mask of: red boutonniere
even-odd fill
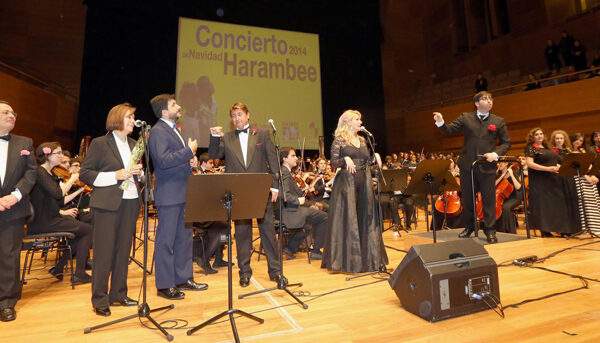
[[[532,144],[532,145],[534,149],[540,149],[540,146],[535,143]]]
[[[177,129],[180,133],[182,130],[182,126],[181,125],[177,125]]]
[[[559,154],[559,150],[556,148],[551,149],[557,154]]]
[[[258,132],[254,127],[251,131],[252,136],[253,135],[256,135]]]
[[[493,124],[492,124],[488,126],[488,130],[492,132],[494,132],[496,130],[496,126]]]
[[[599,153],[600,153],[600,147],[596,146],[595,149],[596,152]]]
[[[30,155],[30,151],[29,151],[25,149],[20,151],[20,156],[28,156]]]

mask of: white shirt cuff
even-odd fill
[[[15,196],[18,200],[19,202],[22,198],[22,195],[19,189],[15,189],[12,193],[11,191],[11,195]]]
[[[270,188],[271,192],[273,192],[278,193],[279,191],[279,190],[274,188]]]
[[[495,152],[491,152],[493,155],[494,153],[495,159],[493,160],[498,161],[499,157],[497,153]]]
[[[437,127],[441,127],[443,126],[445,122],[443,120],[440,122],[435,122],[435,124]]]
[[[94,181],[93,186],[98,187],[104,187],[113,185],[117,184],[118,180],[116,178],[116,171],[114,172],[101,172],[99,173]]]

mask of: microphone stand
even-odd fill
[[[92,327],[84,328],[84,334],[90,333],[91,331],[112,325],[138,317],[141,323],[141,318],[147,318],[166,338],[169,342],[173,340],[173,336],[166,331],[163,327],[150,316],[150,313],[174,308],[173,303],[167,306],[151,309],[150,308],[147,302],[147,275],[148,249],[148,229],[144,230],[143,268],[142,289],[142,303],[139,304],[137,313],[132,315],[128,316],[102,324]],[[144,153],[144,162],[145,166],[144,173],[144,187],[143,200],[144,204],[143,217],[143,222],[144,228],[148,228],[148,214],[150,178],[149,159],[148,145],[147,144],[149,131],[147,125],[143,125],[140,134],[143,138],[145,150]]]
[[[378,232],[376,236],[383,240],[382,235],[383,220],[382,215],[381,198],[381,194],[380,175],[383,175],[381,168],[376,160],[377,168],[375,171],[375,175],[377,187],[377,202]],[[386,275],[391,276],[391,273],[387,269],[384,261],[385,247],[382,243],[380,257],[380,262],[379,269],[376,271],[368,272],[357,275],[346,277],[346,281],[370,275],[381,273],[388,274]],[[370,160],[374,158],[376,159],[375,154],[375,143],[371,140],[375,138],[367,131],[360,129],[367,134],[367,142],[372,152],[372,156]],[[384,178],[383,178],[384,185],[388,185],[387,184]],[[399,249],[394,248],[392,249],[400,251]],[[367,183],[371,180],[366,180]]]
[[[297,283],[289,284],[287,278],[285,278],[283,271],[283,210],[283,203],[285,196],[285,191],[282,178],[281,167],[282,169],[280,154],[280,146],[277,132],[271,122],[273,134],[275,141],[275,146],[279,170],[278,169],[279,178],[278,182],[279,190],[278,202],[279,212],[278,232],[279,236],[279,257],[281,265],[281,278],[277,285],[277,286],[249,293],[238,295],[238,300],[248,296],[264,293],[279,289],[284,291],[290,295],[295,301],[302,305],[303,309],[308,309],[308,305],[302,301],[287,288],[291,286],[297,286],[301,287],[304,283]]]

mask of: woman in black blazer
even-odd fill
[[[94,257],[92,272],[92,304],[97,315],[110,316],[110,305],[134,306],[138,303],[127,296],[127,282],[128,260],[141,204],[139,188],[134,177],[142,174],[142,165],[136,161],[131,166],[130,160],[135,141],[127,136],[133,131],[135,119],[134,114],[135,108],[127,103],[114,106],[109,112],[106,122],[107,135],[95,138],[90,144],[86,158],[82,165],[80,178],[84,183],[93,187],[90,203],[94,233],[93,237]],[[122,191],[119,186],[124,182],[129,182],[128,188]],[[111,281],[109,293],[108,285],[109,276]]]

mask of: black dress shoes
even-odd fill
[[[176,288],[180,290],[182,289],[195,291],[199,291],[206,290],[209,286],[205,283],[197,283],[193,280],[191,279],[180,285],[176,285]]]
[[[296,258],[294,254],[289,248],[285,247],[284,247],[282,251],[282,254],[287,257],[286,258],[287,260],[291,260]]]
[[[111,302],[110,305],[113,306],[137,306],[138,304],[138,302],[126,296],[126,297],[118,301]]]
[[[216,259],[214,260],[212,267],[215,268],[226,267],[228,266],[228,262],[221,259],[220,260]],[[232,266],[235,265],[232,261]]]
[[[491,244],[497,243],[498,241],[498,240],[494,231],[484,231],[484,232],[486,236],[486,241]]]
[[[175,288],[168,288],[166,289],[158,289],[157,291],[157,295],[167,299],[173,300],[177,300],[184,299],[185,295],[185,293],[181,292],[179,289]]]
[[[63,279],[63,276],[62,271],[57,270],[56,267],[52,267],[48,272],[52,275],[57,279],[60,281],[64,280]]]
[[[248,277],[240,277],[239,283],[241,287],[245,287],[249,286],[250,280],[250,278]]]
[[[214,274],[219,272],[211,267],[209,262],[201,258],[194,258],[194,260],[198,266],[204,270],[205,274]]]
[[[0,310],[0,320],[5,322],[12,321],[16,319],[16,312],[13,307],[10,307]]]
[[[466,228],[457,236],[460,238],[469,238],[474,231],[474,229],[470,228]]]
[[[313,260],[322,260],[322,253],[321,253],[317,251],[314,251],[310,253],[310,259]]]
[[[109,316],[111,315],[111,311],[110,311],[109,307],[97,307],[99,308],[94,308],[95,313],[100,316]]]
[[[76,275],[73,275],[73,283],[78,284],[82,284],[91,283],[91,279],[92,279],[90,275],[86,273],[84,273],[84,274],[80,276]]]
[[[288,280],[282,275],[280,274],[270,278],[271,281],[275,281],[278,285],[278,286],[283,287],[287,286],[287,284]]]

